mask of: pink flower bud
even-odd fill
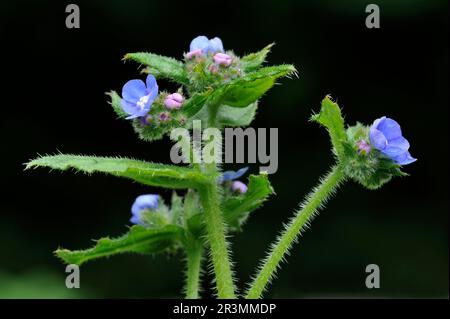
[[[197,49],[189,52],[185,55],[186,59],[192,59],[193,57],[202,56],[203,54],[203,50],[201,49]]]
[[[167,112],[163,112],[159,114],[159,119],[161,122],[165,122],[170,120],[170,114]]]
[[[184,97],[180,94],[178,93],[174,93],[169,95],[168,95],[165,100],[164,103],[166,107],[167,108],[171,110],[174,109],[179,109],[184,101]]]
[[[149,125],[150,123],[151,125],[152,117],[151,115],[148,115],[146,116],[141,117],[141,124],[145,126]]]
[[[217,74],[219,69],[218,69],[217,65],[211,65],[209,68],[210,73],[215,74]]]
[[[247,185],[242,182],[238,181],[233,181],[231,185],[231,189],[234,193],[238,193],[242,194],[246,193],[248,189]]]
[[[232,58],[230,55],[223,53],[216,53],[213,57],[214,60],[216,64],[222,65],[225,66],[229,66],[232,62]]]
[[[370,153],[371,147],[365,140],[361,140],[357,142],[358,149],[359,153],[366,154]]]

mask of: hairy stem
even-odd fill
[[[203,252],[203,244],[199,240],[193,239],[188,239],[188,242],[186,246],[187,260],[187,267],[186,290],[186,299],[198,299],[199,297],[200,279],[202,258]]]
[[[314,217],[318,210],[330,197],[345,178],[341,166],[335,166],[328,175],[323,178],[320,183],[307,197],[305,201],[301,204],[301,208],[296,213],[272,247],[266,259],[262,262],[257,275],[247,292],[245,299],[255,299],[260,298],[267,285],[274,276],[285,256],[304,228]]]
[[[217,292],[219,298],[235,298],[233,278],[232,275],[231,264],[229,260],[228,247],[225,234],[225,228],[219,204],[219,196],[215,177],[209,184],[205,185],[199,189],[200,200],[204,209],[205,219],[207,234],[216,281]]]

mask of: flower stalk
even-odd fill
[[[271,281],[284,258],[301,233],[304,228],[314,217],[317,213],[319,208],[326,203],[326,202],[336,190],[340,184],[344,181],[345,175],[340,165],[333,167],[329,174],[325,176],[319,185],[307,196],[306,200],[301,206],[301,208],[292,219],[278,239],[273,245],[267,257],[260,268],[258,273],[249,288],[245,297],[247,299],[256,299],[261,298],[262,294],[266,288],[267,284]]]
[[[198,299],[199,297],[200,284],[201,266],[202,261],[203,257],[203,244],[198,240],[192,238],[188,238],[186,246],[187,262],[187,269],[186,288],[185,295],[186,299]]]

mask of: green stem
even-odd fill
[[[204,209],[207,236],[210,248],[211,256],[216,279],[216,284],[218,297],[222,299],[227,298],[235,298],[234,287],[231,265],[229,258],[227,241],[225,235],[225,228],[219,204],[219,194],[218,194],[216,178],[214,178],[211,182],[198,189],[201,202]]]
[[[291,220],[282,234],[278,238],[267,257],[263,262],[256,277],[247,292],[245,299],[255,299],[260,298],[267,285],[274,276],[281,262],[306,225],[313,219],[318,210],[330,197],[345,178],[342,168],[336,165],[327,176],[322,179],[320,184],[307,196],[306,200],[301,206],[301,208]]]
[[[209,163],[204,165],[204,172],[209,178],[210,182],[198,188],[201,203],[203,207],[207,235],[214,272],[218,298],[225,299],[235,298],[235,289],[233,281],[233,277],[229,255],[228,245],[226,239],[226,231],[220,208],[220,197],[218,192],[217,177],[218,172],[216,163]],[[217,127],[216,121],[218,110],[220,106],[220,100],[215,103],[208,106],[208,127]]]
[[[188,242],[186,246],[187,258],[187,268],[186,295],[186,299],[199,299],[199,291],[200,279],[201,267],[203,251],[203,244],[199,240],[193,239],[188,239]]]

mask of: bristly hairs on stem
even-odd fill
[[[285,262],[285,255],[289,254],[291,247],[297,242],[299,237],[304,230],[309,227],[311,222],[328,200],[335,192],[341,183],[345,180],[345,176],[341,167],[338,165],[333,167],[329,173],[325,177],[321,178],[319,183],[301,204],[295,216],[288,223],[284,225],[284,231],[278,236],[276,241],[272,245],[265,259],[261,262],[256,275],[249,286],[245,298],[248,299],[256,299],[261,298],[263,292],[267,290],[267,285],[274,279],[277,271],[280,267],[281,262]]]

